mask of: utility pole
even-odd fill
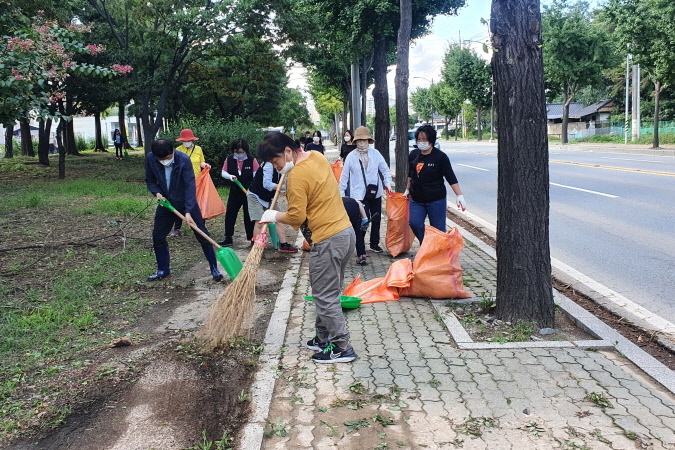
[[[353,130],[354,130],[362,125],[361,120],[361,114],[360,73],[359,65],[355,64],[351,64],[351,79],[352,91],[351,95],[352,115]]]
[[[627,144],[628,142],[629,118],[629,114],[630,86],[630,65],[631,55],[627,53],[626,64],[625,87],[625,115],[624,138],[624,143]]]
[[[633,82],[633,88],[632,92],[633,96],[632,101],[632,141],[636,141],[640,136],[640,69],[639,64],[634,64],[632,73],[633,77],[632,84]]]

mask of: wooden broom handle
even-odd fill
[[[378,282],[362,291],[354,295],[354,297],[361,297],[366,294],[374,290],[380,286],[384,283],[384,280],[382,280]]]
[[[195,225],[192,225],[188,223],[188,224],[194,231],[198,233],[218,249],[222,248],[219,244]],[[185,217],[180,212],[173,208],[173,212],[180,218],[187,223]]]
[[[277,184],[277,187],[275,191],[275,194],[270,204],[269,209],[274,209],[276,205],[279,196],[282,188],[282,186],[285,180],[286,174],[282,174]],[[264,223],[261,229],[261,233],[266,232],[268,228],[268,223]]]

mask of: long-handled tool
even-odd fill
[[[213,245],[216,249],[216,257],[227,273],[231,280],[235,279],[243,267],[239,258],[233,249],[228,247],[222,247],[214,240],[195,225],[189,224],[192,229],[203,237]],[[158,200],[159,204],[169,209],[185,222],[185,217],[178,211],[174,208],[168,200]]]
[[[276,231],[276,224],[270,223],[268,227],[272,244],[275,249],[279,249],[279,240],[278,235]],[[248,193],[247,189],[243,186],[239,180],[235,177],[230,180],[234,183],[247,195]]]
[[[361,297],[370,292],[381,286],[384,282],[384,279],[378,282],[360,292],[357,293],[353,296],[349,296],[341,295],[340,298],[341,307],[345,309],[355,309],[359,307],[362,301]],[[313,301],[313,296],[306,296],[304,300]]]
[[[254,244],[245,261],[242,269],[237,277],[218,297],[212,306],[210,315],[199,335],[203,340],[207,348],[214,349],[222,346],[244,329],[245,321],[250,315],[255,299],[256,278],[259,266],[267,241],[267,223],[262,226],[260,234],[253,239]],[[285,178],[285,173],[279,181],[274,197],[269,208],[274,210]]]

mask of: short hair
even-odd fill
[[[230,147],[231,152],[234,153],[237,149],[242,148],[247,154],[251,153],[249,151],[249,146],[248,142],[244,139],[237,139],[232,142],[232,143]]]
[[[292,138],[283,133],[277,131],[267,132],[259,146],[257,155],[260,160],[268,162],[278,156],[283,154],[287,146],[290,149],[297,152],[300,148]]]
[[[429,125],[422,125],[416,130],[415,135],[415,139],[417,140],[420,133],[424,132],[426,136],[429,143],[433,146],[436,142],[437,137],[437,133],[433,126]]]
[[[154,156],[161,159],[168,156],[174,152],[173,143],[169,140],[162,139],[158,140],[154,140],[152,143],[151,149]]]

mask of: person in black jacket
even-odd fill
[[[431,125],[423,125],[416,130],[415,135],[417,148],[409,153],[409,173],[405,194],[410,196],[410,213],[409,224],[421,245],[425,234],[424,224],[426,217],[429,216],[430,225],[445,233],[446,229],[447,192],[443,181],[446,180],[457,197],[457,205],[462,211],[466,210],[466,203],[448,156],[440,150],[434,147],[436,140],[436,131]]]
[[[307,142],[304,150],[307,151],[314,150],[319,152],[323,154],[325,153],[325,149],[322,143],[321,131],[316,130],[313,135],[312,140]]]
[[[354,133],[350,130],[345,130],[343,137],[343,141],[340,148],[340,157],[344,162],[348,154],[356,148],[356,144],[354,140]]]
[[[178,212],[182,212],[188,225],[195,225],[208,235],[202,215],[196,200],[196,186],[194,172],[190,158],[185,154],[174,150],[172,142],[168,140],[157,140],[152,143],[152,151],[146,156],[145,167],[145,178],[148,189],[158,200],[168,200]],[[157,272],[147,278],[149,282],[164,279],[170,276],[170,257],[167,236],[172,227],[176,216],[172,211],[163,206],[158,206],[156,210],[152,236],[157,265]],[[205,256],[209,264],[210,270],[214,281],[222,281],[223,275],[218,271],[216,256],[212,245],[201,235],[195,232],[195,237],[202,247]]]
[[[223,178],[231,181],[237,180],[243,185],[245,189],[249,189],[254,177],[254,173],[258,170],[259,166],[257,160],[249,153],[249,145],[247,141],[243,139],[238,139],[232,142],[231,147],[232,155],[228,156],[223,165],[221,174]],[[233,247],[233,238],[236,220],[239,211],[243,206],[244,212],[244,225],[247,241],[250,241],[253,237],[254,221],[250,218],[246,193],[239,186],[232,182],[226,207],[225,224],[225,236],[223,241],[219,243],[222,247]]]

